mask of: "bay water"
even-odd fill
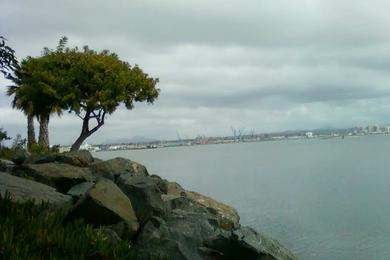
[[[94,156],[103,159],[122,157],[137,161],[147,166],[149,172],[179,183],[186,189],[196,191],[214,198],[236,208],[241,216],[241,224],[250,226],[278,240],[292,251],[301,259],[390,259],[390,135],[353,137],[327,139],[310,139],[213,145],[189,146],[143,150],[111,151],[94,153]]]

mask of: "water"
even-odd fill
[[[230,144],[184,147],[148,150],[103,152],[94,155],[103,159],[120,156],[135,160],[146,165],[149,171],[170,180],[178,181],[184,188],[203,193],[235,207],[241,216],[241,223],[262,231],[281,242],[302,259],[390,259],[390,136],[369,136],[365,137],[351,137],[343,139],[311,140]]]

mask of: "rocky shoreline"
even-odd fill
[[[12,161],[0,160],[0,194],[9,193],[14,201],[19,202],[33,200],[37,203],[48,202],[67,211],[64,222],[70,222],[80,218],[96,227],[104,227],[111,240],[116,241],[123,239],[132,241],[132,247],[139,259],[163,258],[176,259],[297,259],[292,253],[278,242],[248,227],[240,225],[238,212],[233,208],[204,195],[183,189],[178,183],[168,181],[156,175],[149,174],[145,166],[125,158],[116,158],[105,161],[95,158],[87,151],[80,152],[30,156],[22,153]]]

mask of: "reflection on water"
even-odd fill
[[[366,137],[338,139],[229,144],[130,151],[102,152],[94,154],[103,159],[120,156],[141,162],[148,167],[149,172],[157,174],[167,179],[179,182],[184,188],[197,191],[234,206],[239,211],[242,224],[249,225],[270,235],[280,241],[303,259],[390,259],[390,136],[370,136]]]

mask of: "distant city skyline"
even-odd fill
[[[193,138],[198,135],[213,136],[227,136],[231,131],[230,127],[253,129],[259,133],[284,131],[290,129],[312,129],[330,126],[337,128],[373,124],[386,125],[390,120],[390,74],[389,70],[390,36],[390,17],[388,13],[390,2],[382,0],[366,1],[362,0],[328,1],[285,0],[271,1],[244,0],[239,2],[227,0],[170,1],[158,0],[134,1],[97,1],[3,0],[1,4],[0,34],[8,39],[8,44],[15,49],[19,60],[29,55],[35,56],[40,54],[44,46],[54,48],[62,35],[68,36],[70,47],[87,45],[96,50],[108,49],[117,53],[121,59],[137,64],[152,76],[160,78],[161,95],[154,105],[137,104],[132,112],[121,108],[107,118],[105,125],[86,142],[100,143],[112,138],[130,138],[134,136],[142,136],[160,139],[175,139],[178,131],[183,137]],[[4,87],[10,83],[0,78],[0,126],[13,136],[20,132],[25,137],[26,120],[22,112],[12,109]],[[74,115],[70,115],[65,112],[61,118],[53,116],[50,122],[50,132],[51,144],[71,144],[80,133],[81,121]]]

